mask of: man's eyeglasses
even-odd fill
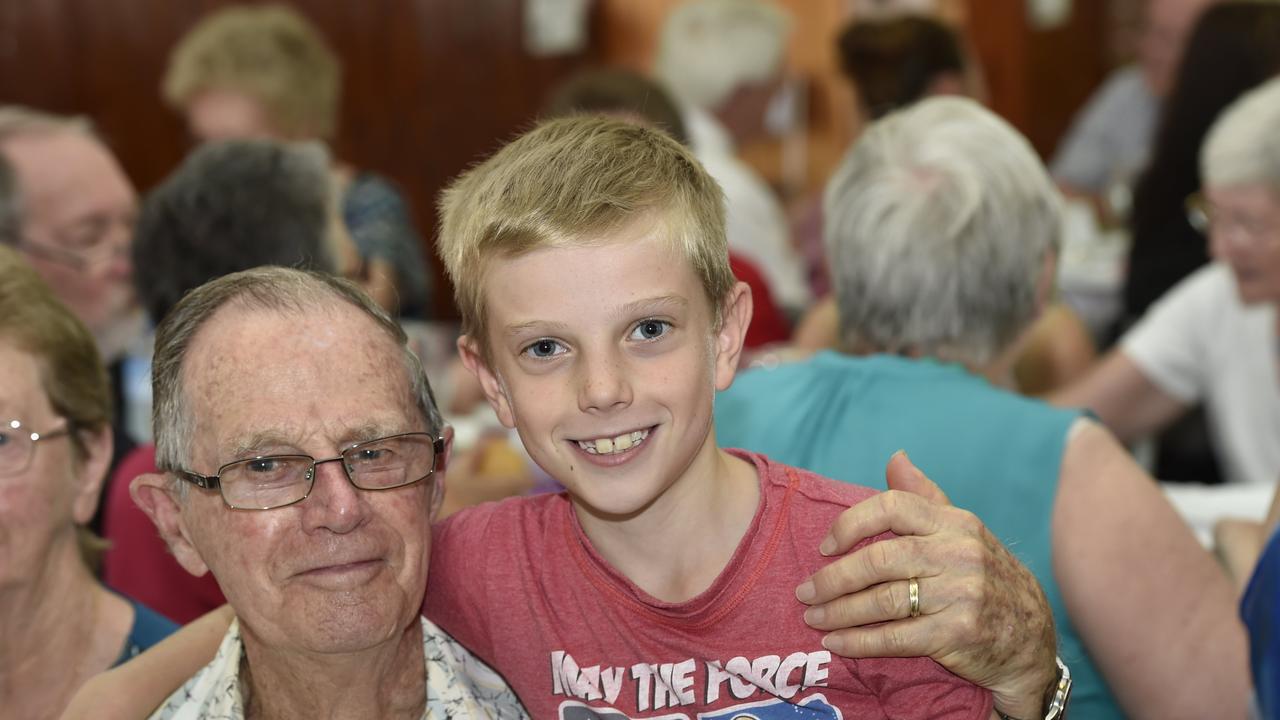
[[[352,485],[363,490],[386,490],[410,485],[424,480],[436,471],[444,454],[444,439],[425,433],[415,432],[395,435],[352,445],[338,456],[319,460],[307,455],[277,455],[256,457],[223,464],[214,475],[207,476],[187,471],[176,471],[177,477],[206,490],[219,490],[226,505],[232,509],[267,510],[294,504],[307,498],[314,485],[317,465],[339,461]]]
[[[0,425],[0,477],[16,476],[24,471],[30,466],[37,444],[44,441],[70,435],[71,431],[69,426],[43,433],[31,431],[20,420],[10,420]]]

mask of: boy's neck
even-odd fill
[[[711,433],[705,446],[682,476],[648,507],[636,515],[623,518],[603,518],[575,502],[574,507],[582,528],[596,550],[610,565],[655,599],[671,603],[685,602],[707,590],[730,561],[751,524],[759,504],[760,484],[754,464],[719,450]]]

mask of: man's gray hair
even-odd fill
[[[860,352],[916,353],[979,367],[991,362],[1021,334],[1037,313],[1037,286],[1047,255],[1056,250],[1061,232],[1060,197],[1030,144],[1008,124],[973,101],[957,98],[934,98],[892,114],[871,126],[848,154],[829,183],[824,201],[825,235],[839,308],[842,339],[847,348]]]
[[[1210,129],[1201,148],[1200,160],[1204,186],[1218,186],[1263,183],[1280,192],[1280,77],[1268,81],[1243,95],[1223,111]]]
[[[414,400],[432,434],[438,435],[444,426],[419,358],[408,347],[406,335],[397,323],[352,282],[319,272],[278,267],[260,267],[221,277],[205,284],[186,295],[157,327],[152,371],[154,435],[156,439],[156,461],[159,469],[171,472],[189,468],[194,423],[185,393],[183,371],[189,347],[202,326],[221,308],[233,303],[245,309],[301,314],[345,303],[365,313],[402,349],[402,361],[407,372]]]
[[[0,147],[11,140],[24,135],[72,132],[95,136],[92,125],[86,118],[78,116],[61,116],[18,105],[0,105]],[[19,244],[23,221],[21,193],[16,171],[4,153],[0,151],[0,244],[12,246]]]
[[[779,6],[765,0],[690,0],[671,12],[663,24],[655,68],[656,75],[681,102],[703,109],[715,109],[741,85],[767,81],[778,74],[782,65],[791,19]]]

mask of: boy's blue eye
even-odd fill
[[[638,340],[653,340],[658,338],[665,334],[670,328],[670,323],[665,321],[653,319],[646,319],[637,324],[632,333],[631,338]]]
[[[564,352],[563,346],[558,342],[554,340],[544,338],[535,341],[524,349],[523,353],[535,358],[545,359],[553,357]]]

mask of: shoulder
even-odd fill
[[[444,712],[443,717],[470,717],[482,708],[485,717],[500,718],[526,717],[516,696],[501,676],[446,632],[424,617],[420,619],[423,631],[424,654],[427,671],[429,708]]]
[[[157,643],[177,630],[179,626],[171,620],[161,615],[145,605],[131,599],[126,598],[134,609],[134,621],[128,640],[144,650]]]
[[[801,468],[774,461],[762,454],[743,450],[731,450],[733,454],[754,463],[760,476],[762,491],[771,497],[789,497],[791,514],[823,514],[824,509],[836,514],[877,494],[877,490],[856,484],[838,481]]]
[[[1098,110],[1113,111],[1122,111],[1134,105],[1148,105],[1156,102],[1147,84],[1140,67],[1135,64],[1118,68],[1107,78],[1091,100],[1091,105]]]
[[[212,717],[239,718],[243,716],[238,678],[242,648],[238,619],[233,620],[213,660],[194,675],[180,688],[167,698],[150,720],[195,720]]]
[[[432,577],[436,574],[436,559],[449,563],[453,559],[465,559],[466,565],[473,565],[477,559],[488,555],[503,556],[514,550],[529,549],[529,543],[543,537],[563,516],[567,499],[563,493],[548,493],[530,497],[515,497],[466,508],[435,524],[432,530]]]

